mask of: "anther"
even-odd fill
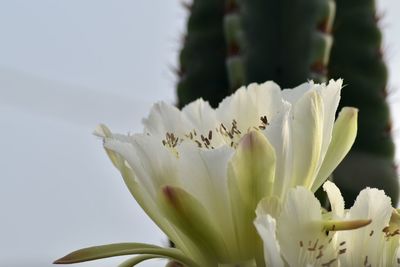
[[[198,147],[200,147],[201,149],[202,145],[198,140],[195,140],[196,144],[197,142]]]

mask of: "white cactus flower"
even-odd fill
[[[348,152],[354,141],[357,129],[357,109],[344,107],[335,123],[335,117],[343,81],[339,80],[323,84],[305,83],[293,89],[282,90],[274,83],[254,84],[239,89],[231,96],[224,99],[215,110],[208,103],[200,99],[179,110],[174,106],[161,102],[154,105],[144,123],[143,134],[125,135],[111,133],[103,124],[98,127],[94,133],[104,139],[104,146],[113,163],[121,173],[133,196],[150,217],[176,245],[180,262],[190,259],[200,266],[240,266],[265,266],[262,245],[253,224],[256,206],[262,198],[269,203],[269,212],[273,212],[274,207],[278,208],[290,189],[296,186],[302,186],[315,192],[322,184]],[[177,255],[166,254],[160,250],[159,256],[173,258]]]
[[[400,266],[399,215],[397,211],[392,208],[390,198],[381,190],[367,188],[361,191],[352,208],[345,210],[343,199],[338,188],[332,183],[328,181],[324,184],[324,189],[327,193],[331,206],[331,212],[323,212],[319,202],[310,191],[302,187],[291,189],[279,215],[276,219],[268,213],[262,200],[257,210],[257,217],[254,223],[264,243],[264,254],[266,266],[289,266],[293,267],[302,266],[375,266],[379,267],[392,266]]]
[[[347,220],[351,220],[363,218],[369,218],[373,221],[367,226],[353,231],[341,232],[338,233],[337,239],[346,244],[347,250],[340,259],[341,266],[375,266],[379,267],[392,266],[400,266],[399,240],[400,228],[398,212],[392,207],[390,198],[385,195],[384,191],[373,188],[367,188],[361,191],[355,201],[354,205],[348,210],[344,210],[344,201],[338,188],[332,182],[326,182],[323,187],[328,193],[330,199],[334,199],[333,212],[335,217]]]

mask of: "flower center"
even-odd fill
[[[314,241],[308,241],[308,244],[300,240],[299,244],[301,252],[299,256],[299,262],[302,266],[306,266],[307,264],[311,264],[314,266],[322,266],[327,267],[331,265],[338,260],[339,255],[346,253],[345,241],[341,242],[337,248],[332,251],[332,247],[330,245],[333,239],[333,234],[329,234],[332,235],[321,239],[326,241],[324,243],[320,243],[318,238]]]
[[[258,124],[247,128],[247,129],[244,133],[238,128],[240,128],[236,119],[232,119],[232,121],[229,126],[221,123],[216,127],[207,131],[201,131],[205,134],[199,134],[198,130],[194,129],[187,133],[182,136],[177,136],[176,134],[169,132],[166,133],[165,137],[162,141],[162,144],[177,153],[176,148],[180,144],[185,141],[189,141],[194,143],[198,148],[213,149],[222,144],[226,144],[236,149],[239,142],[242,136],[252,130],[264,131],[269,124],[270,124],[266,115],[261,116]]]

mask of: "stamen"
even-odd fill
[[[330,262],[324,263],[320,266],[327,267],[328,267],[333,264],[336,260],[337,259],[333,259],[329,261]]]
[[[269,125],[269,123],[266,115],[265,115],[261,117],[260,118],[261,122],[265,125]]]
[[[368,256],[365,256],[364,265],[365,266],[367,266],[368,262]]]
[[[220,126],[222,127],[225,132],[226,130],[226,129],[223,123],[222,122]]]
[[[323,221],[324,230],[331,231],[351,230],[361,228],[365,226],[370,224],[373,221],[371,220],[358,220],[340,221],[326,220],[328,221]]]
[[[318,243],[319,241],[319,239],[317,239],[313,247],[312,248],[313,251],[315,251]]]

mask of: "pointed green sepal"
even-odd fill
[[[113,244],[90,247],[75,251],[55,261],[54,264],[70,264],[83,262],[106,258],[117,256],[130,255],[140,255],[144,254],[153,255],[156,257],[165,258],[169,258],[180,262],[186,265],[191,266],[198,266],[195,262],[183,255],[181,251],[177,249],[173,248],[164,248],[153,245],[146,244],[140,243],[119,243]]]

